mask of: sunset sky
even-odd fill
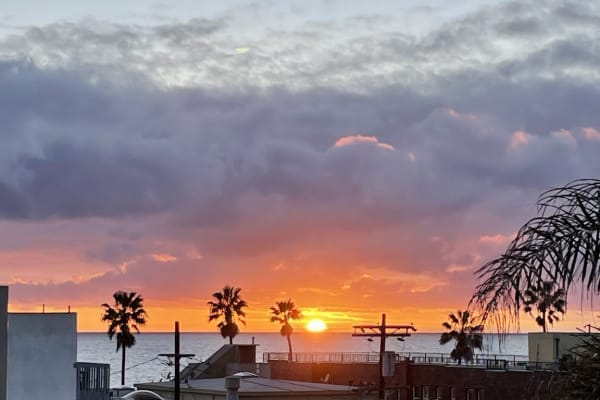
[[[413,323],[421,331],[438,331],[449,312],[464,309],[477,284],[473,271],[502,252],[521,225],[535,214],[538,193],[577,178],[600,178],[600,3],[571,1],[387,1],[309,0],[287,1],[122,1],[20,0],[0,6],[0,283],[10,284],[11,311],[66,311],[68,305],[78,313],[80,331],[103,330],[100,306],[118,289],[142,293],[150,317],[145,331],[170,330],[177,319],[186,331],[217,331],[208,321],[207,300],[226,284],[242,287],[242,297],[249,303],[247,332],[277,330],[268,322],[268,309],[277,300],[292,298],[308,318],[321,317],[333,330],[348,331],[352,324],[376,323],[385,311],[391,324]],[[570,296],[568,318],[553,329],[566,330],[600,321],[586,297]],[[529,317],[523,317],[523,330],[536,330]]]

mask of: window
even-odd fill
[[[435,390],[435,400],[441,400],[442,398],[441,387],[437,386],[436,386],[434,390]]]
[[[419,386],[413,386],[413,400],[420,400],[421,398],[420,393],[421,395],[421,387]]]
[[[454,387],[450,387],[450,400],[456,400],[456,388]]]
[[[429,386],[423,386],[422,391],[423,396],[423,400],[430,400],[429,393]]]
[[[476,400],[475,396],[474,389],[470,388],[466,388],[468,389],[465,389],[465,399],[468,400]]]
[[[484,400],[484,389],[477,389],[477,400]]]

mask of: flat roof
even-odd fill
[[[240,378],[240,384],[239,393],[256,394],[272,394],[291,393],[341,395],[346,395],[352,393],[353,387],[345,385],[338,385],[322,383],[270,379],[257,377]],[[221,394],[226,392],[225,387],[225,378],[211,378],[209,379],[196,379],[181,383],[181,391],[186,392],[190,391],[215,394]],[[134,385],[139,388],[148,389],[152,390],[152,388],[172,390],[174,385],[173,382],[151,382],[138,384]]]

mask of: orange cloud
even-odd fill
[[[495,245],[500,245],[507,244],[514,236],[514,234],[510,235],[507,235],[498,234],[494,235],[484,235],[479,237],[479,242],[481,243]]]
[[[380,142],[375,136],[366,136],[359,134],[358,135],[348,136],[343,137],[337,140],[333,147],[342,147],[352,145],[360,143],[364,143],[376,145],[377,147],[388,150],[396,150],[392,145]]]
[[[154,253],[156,254],[152,254],[152,257],[155,261],[163,263],[168,263],[173,262],[177,260],[177,257],[167,253]]]
[[[522,130],[516,130],[512,135],[510,140],[509,147],[510,149],[515,150],[525,146],[531,141],[532,137],[530,134]]]
[[[463,272],[469,270],[470,268],[469,266],[459,265],[451,265],[446,268],[446,272],[452,273],[459,272]]]

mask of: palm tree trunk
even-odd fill
[[[124,346],[122,346],[122,359],[121,378],[121,385],[124,386],[125,384],[125,370],[126,352],[126,347]]]
[[[291,340],[291,335],[288,334],[287,337],[288,347],[289,351],[288,356],[288,361],[292,361],[293,359],[292,347]]]
[[[543,326],[543,332],[545,333],[547,332],[546,325],[546,315],[545,310],[542,314],[543,318],[543,323],[542,328]]]

